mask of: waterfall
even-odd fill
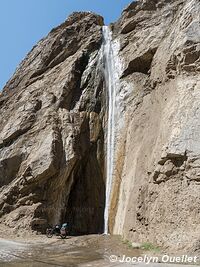
[[[115,136],[116,120],[115,122],[116,114],[116,91],[117,81],[119,80],[117,68],[116,63],[115,52],[116,52],[115,48],[116,48],[114,43],[112,40],[112,33],[108,26],[103,26],[102,33],[103,31],[103,46],[102,50],[103,52],[104,68],[106,84],[107,89],[108,93],[108,112],[107,135],[107,147],[106,170],[106,199],[104,215],[104,233],[107,234],[109,233],[108,225],[111,196],[112,184],[113,178],[114,162],[115,140]]]

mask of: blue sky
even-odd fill
[[[68,15],[74,11],[92,11],[102,15],[105,19],[105,23],[107,24],[114,21],[119,17],[122,10],[126,5],[132,2],[131,0],[0,0],[0,34],[1,38],[0,45],[0,90],[2,89],[6,82],[12,75],[18,65],[32,47],[54,27],[64,21]]]

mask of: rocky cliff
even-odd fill
[[[110,219],[110,225],[114,233],[119,233],[133,240],[148,241],[173,248],[188,248],[199,249],[200,215],[199,207],[200,203],[200,127],[199,123],[200,119],[199,105],[200,75],[200,2],[195,0],[179,1],[152,1],[135,2],[125,9],[120,19],[114,26],[115,37],[120,39],[121,45],[120,55],[124,64],[124,70],[122,78],[132,85],[132,90],[129,96],[127,108],[125,112],[126,124],[120,144],[120,150],[116,156],[116,178],[112,206],[114,211]]]
[[[117,56],[122,68],[118,83],[117,120],[116,135],[114,157],[114,168],[109,219],[109,228],[112,233],[122,235],[128,239],[141,242],[147,241],[170,248],[199,250],[200,214],[199,206],[200,202],[200,126],[199,95],[200,83],[200,4],[198,0],[141,0],[132,3],[124,10],[120,19],[110,26],[113,33],[113,41],[120,44]],[[47,224],[67,220],[73,225],[73,231],[83,233],[95,233],[103,231],[104,219],[106,168],[105,164],[106,152],[108,96],[107,92],[108,82],[104,73],[106,63],[102,54],[103,37],[102,32],[103,20],[100,16],[88,12],[73,14],[61,25],[51,31],[47,37],[40,41],[26,57],[6,85],[0,97],[0,196],[1,222],[11,227],[44,230]]]
[[[2,221],[12,227],[31,227],[36,230],[46,229],[47,224],[52,224],[67,220],[74,228],[74,232],[94,233],[103,231],[104,195],[104,142],[103,119],[105,111],[104,98],[105,100],[104,80],[101,72],[97,72],[99,61],[99,51],[102,41],[101,27],[103,23],[102,17],[89,13],[74,13],[61,25],[51,31],[48,36],[37,44],[20,65],[11,79],[6,85],[1,96],[0,156],[1,160],[0,169],[0,204]]]

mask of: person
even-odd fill
[[[68,228],[68,224],[67,223],[63,223],[60,230],[60,234],[61,238],[66,238],[66,237],[68,233],[68,229],[66,228]]]
[[[55,226],[55,231],[56,235],[59,235],[60,233],[60,228],[61,228],[59,224],[58,224],[56,225]]]

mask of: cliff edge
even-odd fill
[[[141,0],[130,4],[123,12],[119,20],[111,25],[113,48],[118,42],[117,56],[122,68],[118,86],[117,111],[116,117],[121,121],[116,133],[114,157],[114,166],[109,221],[110,233],[119,234],[132,241],[149,242],[171,249],[195,251],[200,250],[200,208],[200,196],[199,192],[200,182],[200,92],[200,5],[199,0]],[[106,175],[105,169],[108,110],[107,80],[105,74],[105,61],[102,52],[103,36],[102,32],[103,18],[90,12],[76,12],[37,44],[22,62],[3,90],[0,99],[0,222],[17,229],[23,228],[44,231],[47,225],[67,220],[73,227],[74,233],[102,233],[104,228],[105,187]]]

